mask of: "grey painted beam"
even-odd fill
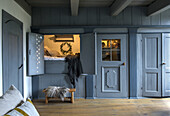
[[[111,9],[111,16],[116,16],[117,15],[127,7],[133,0],[116,0],[112,5],[110,9]]]
[[[30,16],[32,12],[31,4],[30,6],[26,1],[27,0],[15,0],[13,1],[17,2]]]
[[[150,16],[158,14],[164,11],[169,9],[170,7],[170,0],[158,0],[156,1],[149,6],[148,7],[147,11],[147,15]]]
[[[70,0],[71,4],[71,15],[73,16],[77,16],[78,14],[79,4],[79,0]]]
[[[130,88],[130,98],[137,98],[137,28],[129,28],[129,68],[130,78],[129,82]]]

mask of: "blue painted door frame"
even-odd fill
[[[129,79],[130,77],[129,82],[129,98],[132,99],[137,98],[137,29],[139,28],[128,28],[129,34]]]

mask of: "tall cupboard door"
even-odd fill
[[[3,93],[5,93],[12,84],[17,88],[18,88],[21,93],[23,94],[23,23],[18,20],[14,17],[5,11],[3,9],[2,14],[2,27],[3,25],[2,32],[3,36],[2,37],[2,64],[3,82]]]
[[[162,96],[170,96],[170,33],[164,33],[166,34],[162,34]]]
[[[142,60],[143,64],[143,96],[154,97],[161,97],[161,91],[162,85],[161,80],[162,82],[161,75],[162,77],[161,72],[162,74],[161,69],[161,34],[143,34],[142,41],[143,47],[143,53],[142,57],[143,61]]]

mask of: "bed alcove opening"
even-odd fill
[[[80,52],[80,38],[79,34],[65,34],[63,35],[44,35],[44,60],[49,60],[58,61],[65,60],[65,57],[68,55],[72,55],[79,54]]]

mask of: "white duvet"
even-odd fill
[[[44,60],[65,60],[65,57],[56,57],[44,56]]]

